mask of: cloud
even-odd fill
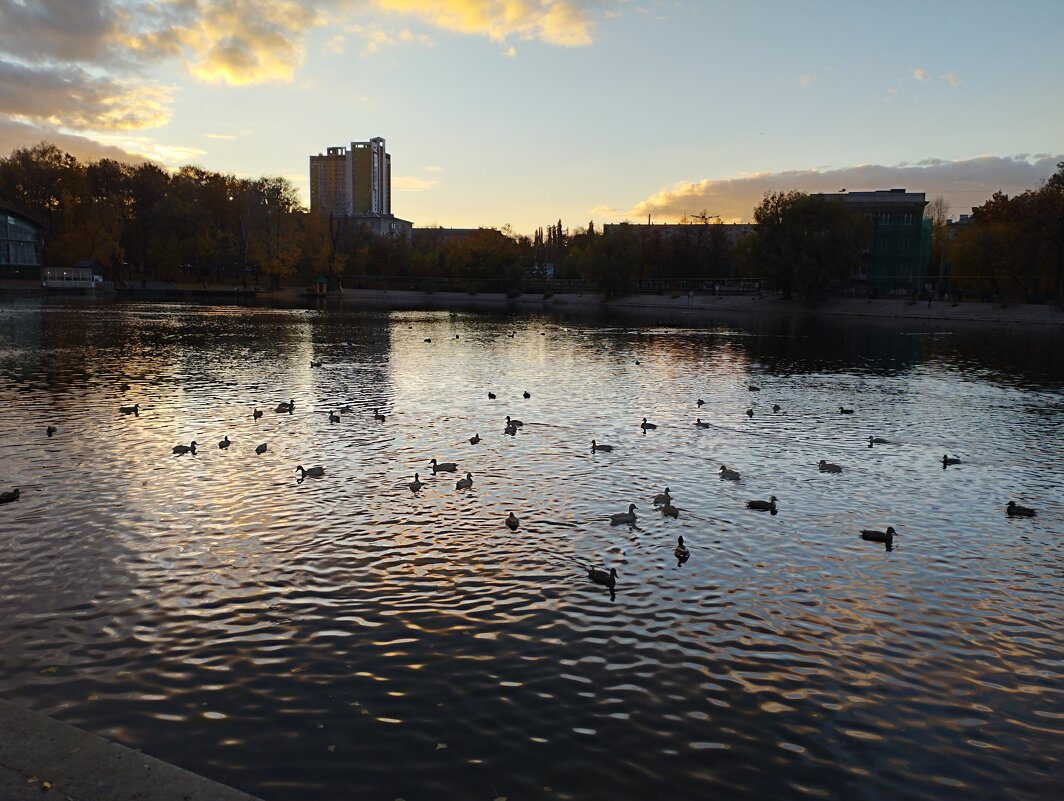
[[[112,0],[32,0],[26,3],[19,0],[0,0],[0,51],[26,61],[40,61],[55,60],[63,62],[95,61],[100,58],[102,46],[115,35],[121,24],[119,9]]]
[[[430,48],[434,45],[433,40],[427,35],[414,33],[408,29],[404,29],[394,34],[385,31],[379,28],[360,25],[355,25],[349,28],[350,32],[362,38],[365,42],[362,53],[364,57],[372,55],[387,47],[397,47],[402,44],[419,44]]]
[[[425,168],[426,171],[431,172],[439,172],[444,171],[442,167],[435,165],[430,165]]]
[[[414,192],[430,190],[434,188],[439,184],[439,180],[435,179],[426,179],[410,176],[392,176],[392,187],[395,191],[404,192]]]
[[[171,90],[156,86],[140,86],[104,77],[96,77],[77,66],[32,67],[0,60],[0,112],[13,118],[81,130],[128,130],[159,127],[170,120]]]
[[[797,79],[798,83],[804,88],[808,88],[817,82],[818,78],[815,76],[808,74],[802,74]]]
[[[538,40],[551,44],[565,46],[583,46],[591,43],[594,25],[589,8],[600,3],[575,0],[374,0],[375,6],[386,11],[415,16],[436,27],[465,34],[482,35],[496,41],[502,41],[511,36]]]
[[[149,137],[120,134],[102,134],[95,137],[100,143],[120,149],[124,151],[138,154],[145,159],[173,168],[194,162],[200,156],[205,155],[206,151],[195,147],[161,143]]]
[[[832,169],[797,170],[774,173],[759,173],[724,179],[683,182],[658,192],[633,206],[624,216],[633,219],[645,218],[648,213],[660,220],[674,220],[685,214],[700,213],[703,209],[728,221],[750,220],[753,210],[766,192],[798,190],[812,193],[817,192],[834,193],[843,187],[856,191],[904,187],[912,191],[925,193],[929,199],[941,194],[955,211],[964,211],[983,202],[998,190],[1014,194],[1036,187],[1055,171],[1057,163],[1064,160],[1064,154],[1039,154],[1010,157],[985,156],[955,161],[927,159],[917,163],[890,166],[864,165]]]
[[[94,161],[107,158],[127,163],[139,163],[147,160],[143,154],[130,151],[114,145],[100,143],[86,137],[61,131],[51,126],[11,120],[0,117],[0,155],[6,155],[18,148],[28,147],[43,141],[50,142],[66,152],[83,161]]]
[[[941,76],[943,80],[947,82],[951,87],[955,87],[959,86],[961,82],[959,77],[953,72],[949,72]]]
[[[912,76],[914,80],[921,81],[926,81],[928,77],[927,71],[921,68],[917,68],[912,70]]]

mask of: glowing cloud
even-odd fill
[[[914,80],[919,81],[926,81],[928,78],[927,71],[921,68],[917,68],[912,70],[912,76]]]
[[[467,34],[485,35],[493,40],[502,41],[511,36],[540,40],[550,44],[566,46],[580,46],[592,43],[593,23],[584,5],[576,0],[375,0],[375,6],[388,11],[414,15],[439,28]]]

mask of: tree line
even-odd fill
[[[843,288],[858,268],[869,238],[869,221],[837,199],[797,192],[767,193],[753,212],[753,232],[733,243],[719,220],[703,212],[672,226],[613,225],[598,230],[593,222],[570,229],[559,220],[525,237],[509,229],[479,229],[460,236],[447,236],[447,229],[418,229],[412,243],[402,237],[376,236],[349,217],[312,215],[300,203],[292,182],[280,177],[241,178],[188,165],[172,172],[151,163],[128,164],[108,159],[85,163],[46,142],[0,158],[0,204],[24,213],[46,227],[45,264],[64,267],[89,258],[101,262],[115,281],[159,280],[246,284],[308,283],[321,274],[349,280],[375,276],[386,282],[439,282],[492,291],[519,291],[529,278],[552,278],[579,282],[610,297],[678,281],[695,282],[729,278],[762,278],[767,288],[814,301]],[[1064,297],[1064,163],[1043,186],[1012,198],[998,193],[976,210],[967,226],[949,225],[940,198],[928,205],[933,224],[933,251],[929,279],[974,292]]]

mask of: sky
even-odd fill
[[[666,222],[701,213],[746,222],[765,191],[860,191],[901,187],[945,198],[955,218],[1000,190],[1012,195],[1040,185],[1064,158],[1064,0],[932,0],[874,3],[861,0],[115,0],[0,0],[0,155],[47,140],[83,159],[153,160],[169,169],[188,164],[245,177],[285,175],[308,201],[309,157],[331,147],[383,136],[393,160],[393,213],[420,226],[503,227],[527,234],[561,219],[567,229],[610,222]]]

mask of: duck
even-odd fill
[[[779,413],[778,412],[782,410],[780,406],[778,403],[774,404],[772,408],[773,412]]]
[[[703,422],[700,418],[696,418],[695,426],[700,428],[707,429],[711,426],[708,422]]]
[[[517,432],[517,426],[507,425],[504,429],[504,433],[511,436],[515,436]]]
[[[493,400],[497,398],[497,395],[494,393],[489,391],[487,394],[488,395],[488,399]]]
[[[19,499],[20,495],[20,491],[17,487],[12,490],[0,493],[0,503],[10,503]]]
[[[173,447],[172,454],[181,455],[188,453],[195,455],[197,443],[196,441],[192,441],[190,445],[178,445]]]
[[[819,469],[821,472],[836,473],[841,473],[843,469],[840,465],[828,462],[822,459],[819,462]]]
[[[472,474],[467,471],[465,478],[459,479],[456,483],[456,490],[470,489],[473,484]]]
[[[854,414],[854,410],[850,409],[840,406],[839,409],[839,413],[842,414]]]
[[[629,509],[627,513],[618,513],[610,516],[611,525],[634,524],[636,521],[636,517],[635,510],[637,507],[634,503],[629,505]]]
[[[429,461],[434,473],[439,472],[457,472],[457,463],[438,463],[436,459],[434,458]]]
[[[125,382],[124,382],[119,385],[120,392],[121,391],[127,391],[131,389],[131,385]]]
[[[1010,499],[1006,507],[1006,512],[1009,517],[1035,517],[1037,513],[1035,509],[1019,505]]]
[[[292,413],[294,410],[294,400],[289,399],[291,400],[287,403],[281,402],[275,409],[275,413]]]
[[[515,334],[515,332],[511,332],[507,335],[508,337],[509,338],[514,338]]]
[[[478,444],[481,440],[479,432],[469,439],[470,444],[474,445]]]
[[[308,469],[299,464],[295,470],[301,473],[301,478],[312,477],[321,477],[325,475],[325,470],[323,466],[315,466]]]
[[[311,368],[318,368],[322,367],[322,362],[313,360],[310,363]]]
[[[773,495],[769,501],[759,500],[748,500],[746,504],[747,508],[754,510],[767,511],[775,513],[777,511],[776,507],[777,497]]]
[[[942,462],[943,468],[948,466],[960,464],[961,462],[960,458],[955,456],[951,458],[944,454],[942,458]]]
[[[340,410],[340,414],[351,414],[353,411],[351,405],[344,405]]]
[[[871,447],[875,444],[889,444],[889,440],[881,437],[869,436],[868,440],[869,444],[869,447]]]
[[[750,418],[754,417],[754,413],[752,408],[748,408],[746,411],[746,415]]]
[[[863,540],[884,543],[889,551],[892,549],[893,540],[898,534],[892,526],[888,526],[885,531],[873,530],[861,530],[860,535]]]
[[[748,385],[748,390],[752,392],[757,392],[761,391],[761,387],[754,385]]]
[[[513,419],[507,414],[506,420],[507,426],[517,427],[518,428],[523,427],[523,421],[517,419]]]
[[[660,508],[663,515],[678,519],[679,509],[671,504],[671,499],[665,502]]]
[[[431,343],[431,338],[425,338],[424,341],[426,343]]]
[[[341,421],[340,415],[336,413],[330,412],[329,419],[330,423],[337,423]]]
[[[46,429],[46,436],[51,437],[57,432],[57,428],[53,425],[49,425]]]
[[[512,531],[516,531],[519,526],[519,520],[511,510],[506,520],[506,524]]]
[[[227,435],[225,435],[223,440],[219,441],[218,446],[219,449],[227,449],[231,443]]]
[[[589,578],[595,583],[607,587],[612,591],[615,587],[618,573],[615,568],[611,568],[608,572],[602,569],[596,568],[586,568]]]
[[[379,410],[376,408],[374,408],[374,421],[385,422],[386,420],[385,415],[379,413]]]
[[[646,416],[642,420],[641,427],[643,431],[652,430],[656,429],[658,426],[655,424],[648,422]]]
[[[598,444],[594,438],[591,442],[591,446],[592,452],[601,451],[606,452],[610,452],[614,449],[612,445],[604,444]]]
[[[258,419],[262,417],[264,413],[260,410],[254,407],[253,412],[253,419]]]
[[[683,536],[679,536],[677,545],[673,552],[675,557],[682,562],[687,560],[690,556],[689,550],[685,545]]]
[[[526,399],[530,399],[531,397],[530,393],[528,391],[524,391],[523,394],[523,398]]]
[[[131,414],[135,415],[139,415],[139,403],[132,406],[122,406],[119,410],[121,414],[127,415]]]
[[[414,480],[408,484],[409,489],[413,492],[417,492],[425,485],[420,481],[418,473],[415,473]]]
[[[656,506],[668,503],[671,501],[670,487],[666,487],[663,493],[660,493],[654,496],[652,504]]]
[[[696,402],[696,406],[700,408],[704,405],[705,405],[705,401],[703,399],[699,398]]]
[[[261,455],[267,451],[267,443],[263,443],[259,445],[255,448],[256,454]]]
[[[725,465],[721,465],[718,472],[721,479],[736,481],[742,480],[739,472],[729,469]]]

